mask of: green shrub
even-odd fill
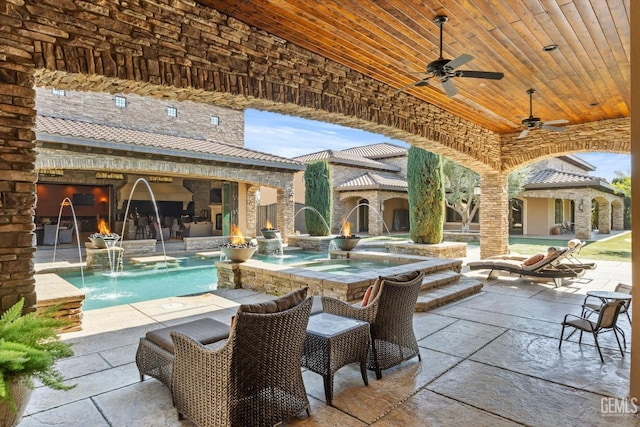
[[[330,225],[331,209],[332,205],[331,198],[331,185],[329,165],[326,161],[319,161],[308,164],[304,174],[305,188],[305,205],[313,209],[305,210],[305,223],[307,231],[311,236],[326,236],[330,234],[330,231],[326,225]]]
[[[412,147],[408,150],[407,167],[408,199],[409,203],[410,235],[413,242],[427,244],[436,244],[441,242],[443,238],[443,230],[445,214],[445,192],[442,168],[442,161],[440,156],[416,147]]]

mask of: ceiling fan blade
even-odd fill
[[[529,131],[528,127],[527,129],[524,129],[517,138],[518,139],[526,137]]]
[[[561,132],[567,130],[563,127],[550,126],[545,123],[540,128],[552,131],[559,131]]]
[[[468,70],[456,70],[456,76],[459,77],[475,78],[488,79],[499,80],[504,77],[504,73],[500,72],[475,71]]]
[[[458,94],[458,90],[450,79],[445,79],[441,81],[442,86],[445,92],[448,97],[452,97]]]
[[[463,54],[445,64],[444,66],[452,70],[453,70],[463,65],[472,60],[473,60],[473,56],[467,54]]]
[[[568,120],[564,119],[557,119],[559,120],[555,120],[545,121],[544,124],[547,125],[551,125],[568,123]]]
[[[428,79],[431,77],[427,77],[427,78],[422,79],[407,85],[398,89],[393,94],[397,94],[404,91],[409,88],[413,86],[427,86],[428,84]]]

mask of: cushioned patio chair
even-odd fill
[[[562,328],[559,345],[559,349],[561,349],[565,327],[568,326],[580,330],[580,335],[579,342],[581,345],[582,335],[584,331],[589,332],[593,334],[594,340],[602,362],[604,362],[598,340],[598,335],[602,332],[609,331],[613,331],[621,353],[624,357],[624,353],[618,337],[617,319],[624,301],[622,300],[616,300],[602,304],[597,321],[594,322],[585,317],[578,316],[571,314],[566,315],[562,323]]]
[[[72,243],[73,241],[73,234],[75,229],[73,224],[63,227],[61,226],[58,231],[58,243],[63,244],[68,243]]]
[[[179,332],[170,332],[175,345],[175,358],[173,366],[172,387],[173,400],[180,419],[187,417],[200,427],[241,426],[272,426],[293,417],[306,410],[308,415],[310,406],[302,378],[301,359],[313,297],[306,298],[306,288],[273,301],[252,305],[241,305],[235,316],[228,340],[218,342],[213,348],[207,348],[195,340]]]
[[[58,225],[56,224],[44,224],[44,229],[43,244],[46,245],[54,245],[56,244]]]
[[[538,254],[523,261],[496,258],[470,262],[466,265],[472,270],[490,270],[487,279],[497,279],[500,271],[503,271],[524,276],[547,278],[553,281],[556,287],[561,286],[566,278],[578,278],[584,275],[585,269],[566,264],[562,262],[567,257],[568,248],[560,248],[550,247],[547,254]]]
[[[380,277],[371,291],[376,294],[364,307],[351,305],[342,301],[327,297],[322,297],[322,308],[326,312],[369,322],[371,331],[371,346],[368,359],[368,369],[376,371],[377,380],[382,377],[382,370],[388,369],[416,356],[421,359],[413,327],[413,316],[417,299],[425,273],[418,271],[404,275],[385,277]]]

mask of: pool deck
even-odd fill
[[[625,315],[618,320],[627,337],[627,351],[622,358],[612,333],[605,333],[600,337],[605,363],[601,363],[591,337],[586,335],[579,346],[577,333],[558,350],[562,318],[568,313],[578,314],[586,292],[593,289],[612,290],[618,282],[631,283],[631,263],[598,261],[598,268],[556,289],[552,284],[503,275],[498,280],[486,281],[486,271],[470,272],[463,266],[463,273],[482,281],[485,286],[479,294],[424,313],[415,313],[414,326],[423,361],[413,359],[383,372],[383,378],[377,381],[371,372],[368,386],[363,386],[358,367],[354,364],[342,368],[335,375],[333,406],[325,405],[322,377],[309,371],[302,371],[311,406],[311,417],[304,415],[285,423],[290,426],[461,426],[515,426],[522,425],[545,426],[640,426],[640,420],[624,410],[631,407],[620,400],[629,393],[629,372],[630,326]],[[58,362],[58,366],[74,389],[64,392],[38,387],[34,392],[21,426],[193,426],[189,420],[178,421],[168,389],[155,379],[140,380],[134,360],[138,339],[149,330],[207,316],[228,323],[239,304],[263,301],[272,297],[251,290],[219,290],[199,296],[169,298],[84,312],[83,330],[64,334],[63,339],[73,344],[75,356]],[[479,258],[478,247],[470,247],[463,264]],[[51,251],[38,250],[36,263],[51,259]],[[68,257],[61,255],[61,261],[73,263],[72,251]]]

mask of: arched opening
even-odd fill
[[[510,200],[509,225],[509,233],[515,235],[522,235],[524,230],[523,231],[524,217],[524,201],[520,199],[515,198]]]

